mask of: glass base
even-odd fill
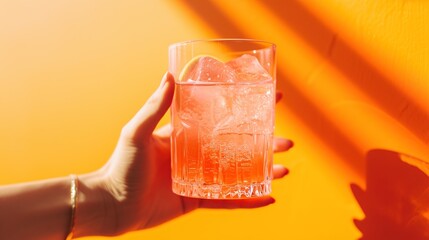
[[[238,199],[251,198],[264,196],[270,194],[272,190],[271,185],[271,180],[267,180],[261,183],[244,184],[236,185],[220,185],[218,184],[208,185],[176,181],[173,180],[172,187],[174,193],[182,196],[195,198],[212,199]]]

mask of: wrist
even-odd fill
[[[91,236],[104,236],[115,235],[114,231],[115,211],[114,201],[106,187],[105,178],[102,172],[97,171],[91,173],[80,175],[78,177],[79,185],[78,194],[78,199],[75,218],[75,225],[74,236],[76,237]]]

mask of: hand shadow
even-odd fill
[[[354,220],[356,226],[362,233],[362,240],[401,240],[408,239],[412,240],[429,239],[429,163],[407,155],[385,150],[378,149],[369,151],[366,158],[367,164],[366,190],[352,183],[351,188],[354,195],[365,214],[364,220]]]

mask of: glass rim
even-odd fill
[[[173,43],[169,45],[169,49],[180,47],[193,44],[200,43],[218,43],[225,42],[223,43],[232,42],[237,42],[235,43],[242,42],[255,43],[263,45],[267,46],[265,47],[267,48],[272,47],[276,48],[276,44],[272,42],[263,40],[247,38],[210,38],[208,39],[199,39],[189,40]]]

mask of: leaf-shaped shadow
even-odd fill
[[[378,240],[382,239],[397,240],[410,239],[414,240],[429,239],[429,163],[419,159],[403,154],[386,150],[377,149],[369,151],[366,157],[367,163],[366,191],[353,183],[351,186],[352,191],[366,216],[363,220],[355,220],[355,225],[362,233],[362,239],[367,240]]]

